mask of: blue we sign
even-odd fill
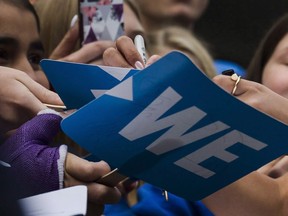
[[[221,89],[208,78],[184,55],[178,52],[172,52],[142,71],[126,79],[99,98],[92,101],[62,121],[62,128],[64,132],[80,145],[98,157],[106,161],[112,166],[118,168],[122,174],[140,179],[180,196],[190,200],[199,200],[220,189],[287,152],[288,136],[288,127],[283,124],[245,104]]]

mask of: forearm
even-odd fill
[[[288,174],[282,177],[277,179],[273,179],[265,175],[261,174],[257,172],[254,172],[235,182],[221,190],[207,197],[203,200],[204,204],[216,215],[226,216],[247,216],[251,215],[256,216],[276,216],[287,215],[288,209],[287,202]]]
[[[62,118],[58,115],[53,113],[49,113],[45,114],[40,114],[24,124],[10,137],[2,144],[0,146],[0,159],[10,164],[11,168],[10,169],[17,179],[21,180],[21,184],[25,186],[28,190],[29,194],[24,194],[20,196],[29,196],[62,188],[64,179],[64,166],[67,153],[67,147],[63,145],[59,147],[49,147],[48,145],[54,137],[59,131],[59,125]]]

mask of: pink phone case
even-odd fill
[[[95,41],[102,40],[110,40],[114,41],[116,39],[124,33],[123,14],[123,0],[79,0],[80,33],[81,35],[82,43],[85,44]]]

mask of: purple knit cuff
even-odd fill
[[[36,116],[31,120],[22,125],[13,135],[2,144],[0,146],[0,159],[10,164],[12,173],[14,174],[15,178],[20,179],[25,188],[28,188],[29,194],[25,195],[29,196],[54,190],[58,189],[63,187],[64,173],[64,165],[67,152],[67,147],[63,145],[59,147],[50,147],[48,146],[60,129],[60,123],[62,119],[59,115],[47,113],[49,114],[41,114]]]

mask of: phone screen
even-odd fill
[[[120,36],[124,34],[123,11],[123,0],[79,0],[79,5],[80,35],[82,42],[82,44],[86,44],[94,41],[105,40],[110,40],[114,41]]]

